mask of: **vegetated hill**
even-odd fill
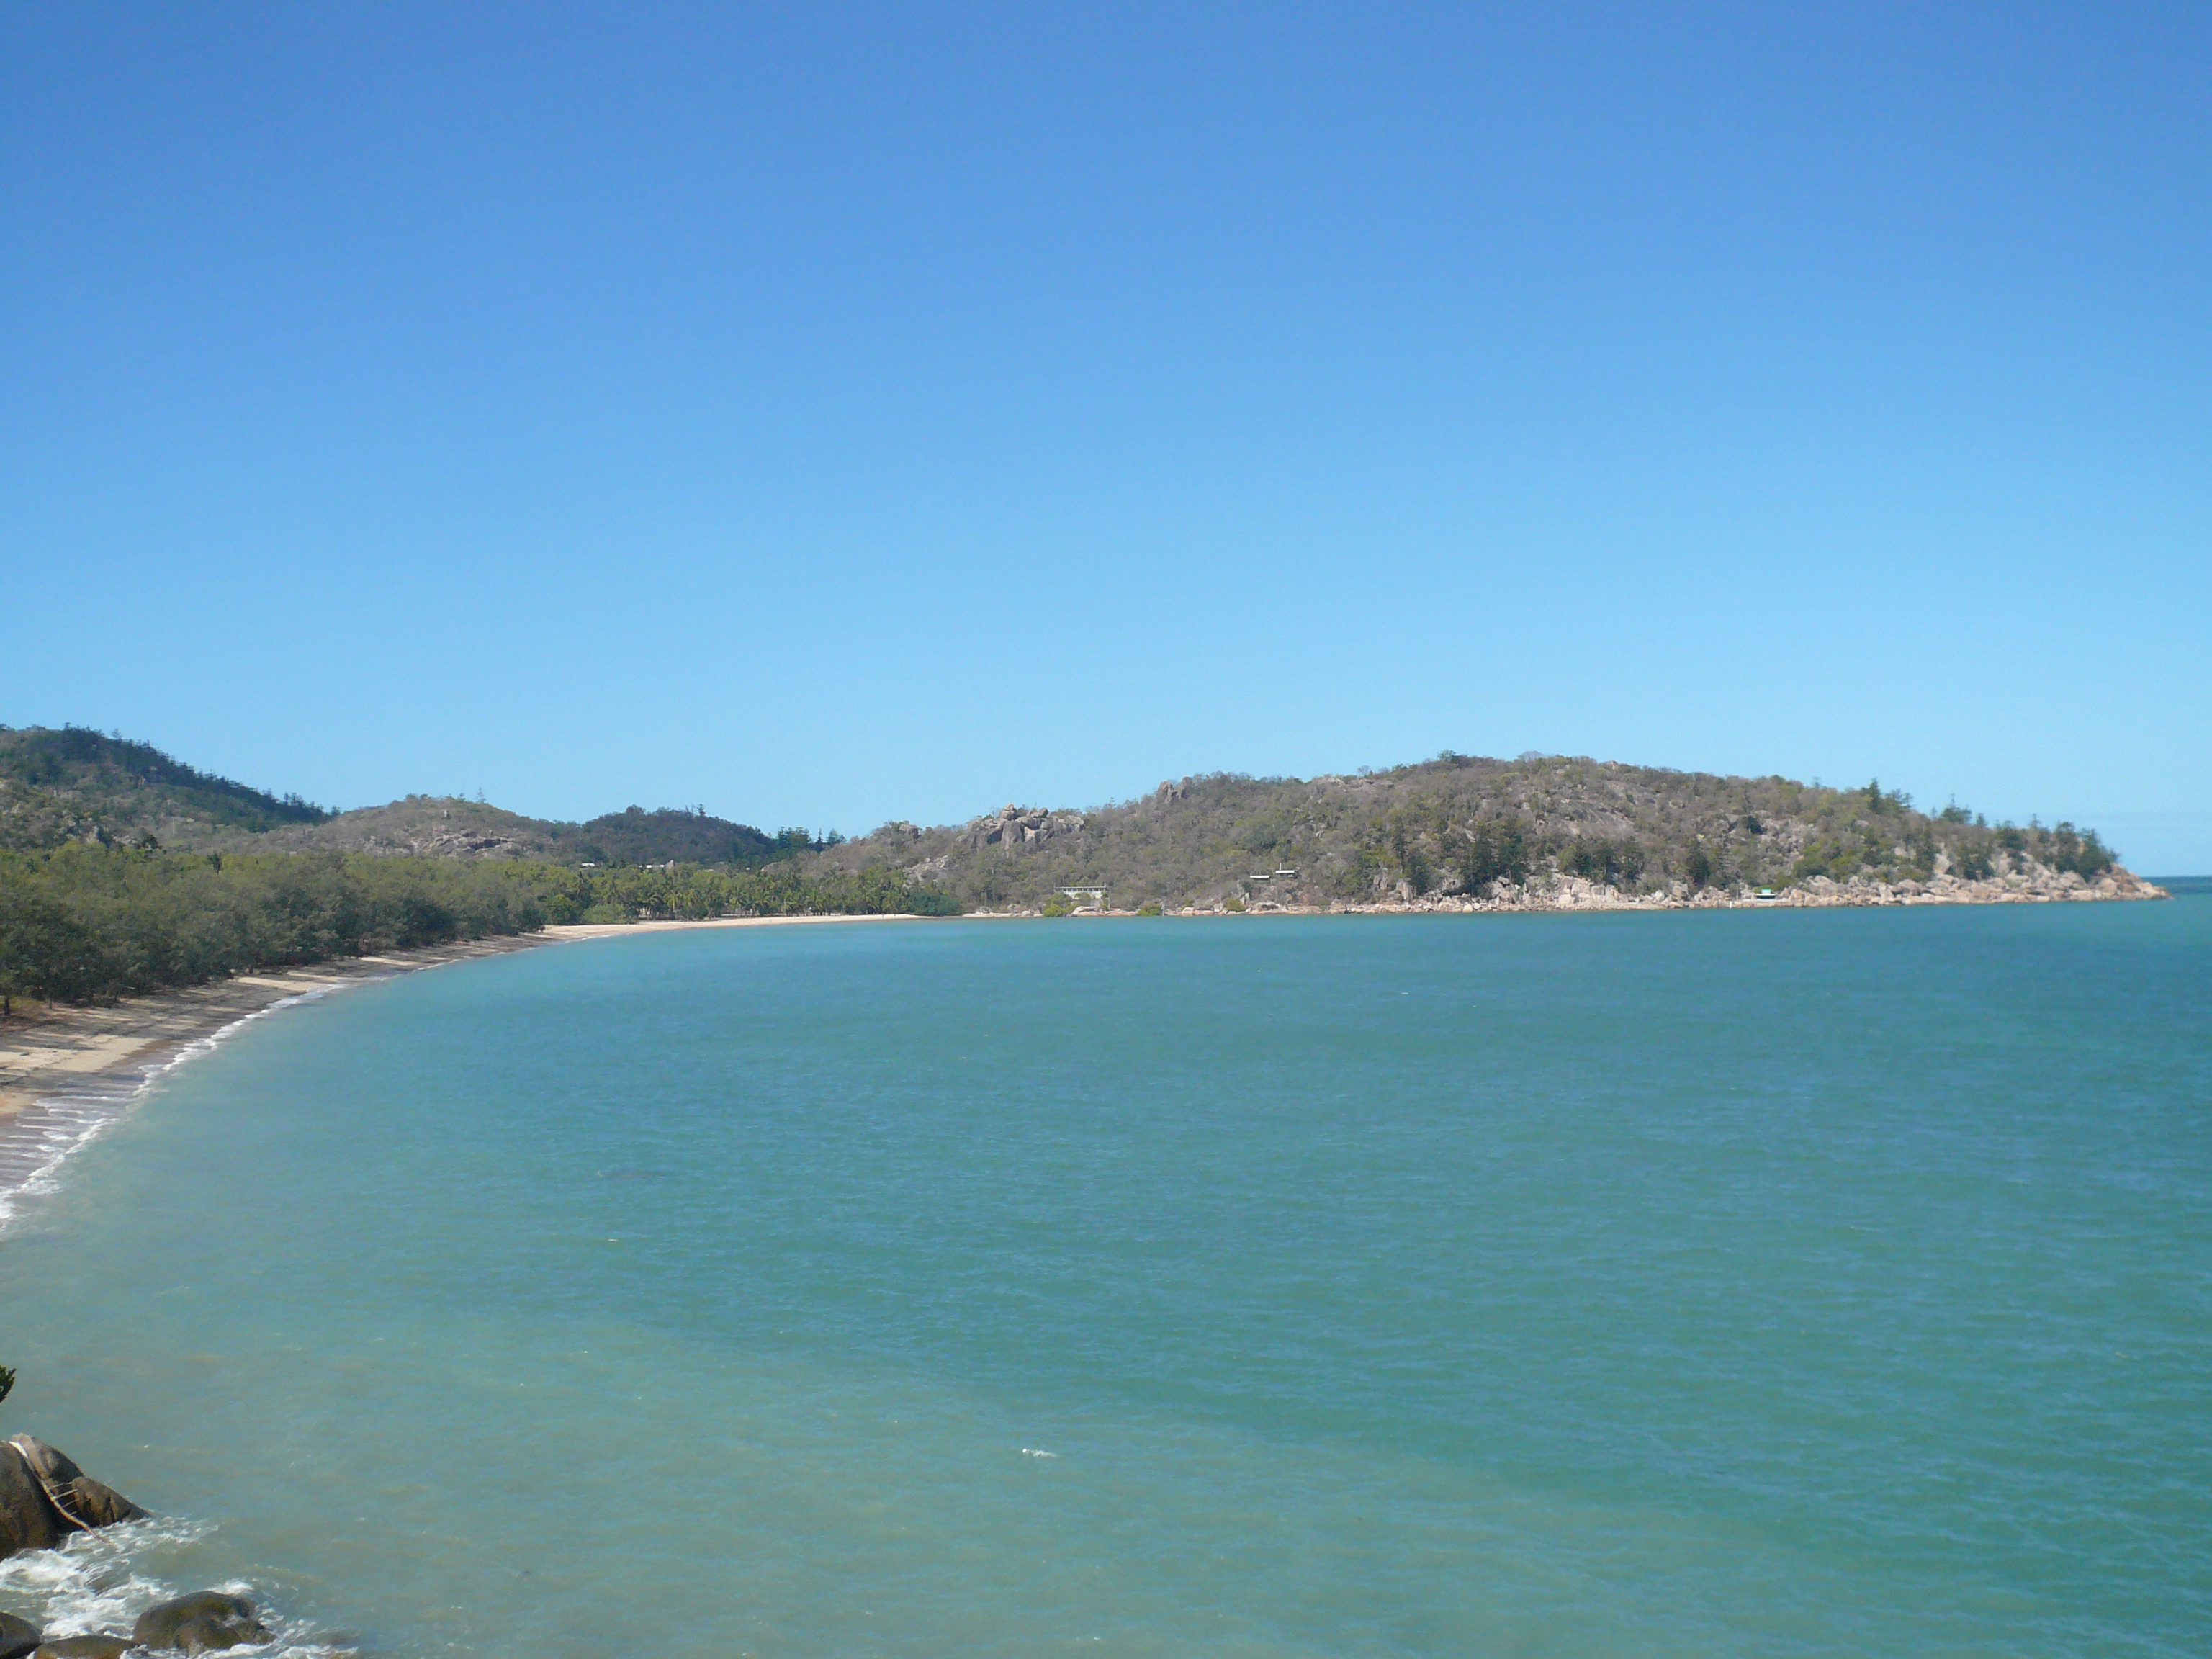
[[[1555,756],[1492,760],[1446,754],[1436,760],[1377,773],[1300,780],[1215,775],[1164,784],[1145,799],[1082,811],[1008,807],[963,825],[925,830],[901,822],[820,854],[820,862],[851,868],[887,860],[974,908],[1043,908],[1064,888],[1104,887],[1114,907],[1422,902],[1442,899],[1542,905],[1577,892],[1678,897],[1797,884],[1815,890],[1983,880],[2034,872],[2080,886],[2116,869],[2094,830],[1990,824],[1954,805],[1930,816],[1877,783],[1845,790],[1779,778],[1722,777]]]
[[[315,825],[331,815],[296,795],[279,796],[185,765],[148,744],[81,727],[13,729],[0,726],[0,846],[32,848],[76,840],[143,842],[150,837],[161,842],[229,834],[257,834],[283,827]]]
[[[607,814],[577,826],[559,826],[569,861],[646,866],[671,862],[742,868],[777,861],[819,845],[805,830],[784,830],[773,837],[754,827],[708,815],[703,807],[647,811],[633,805],[622,812]]]
[[[254,837],[252,845],[264,850],[326,851],[467,859],[518,859],[609,866],[679,864],[725,868],[755,868],[823,845],[803,830],[784,830],[772,836],[752,826],[711,816],[700,808],[646,810],[635,806],[579,824],[531,818],[481,802],[457,797],[414,795],[385,805],[337,814],[325,822]],[[209,850],[240,850],[247,844],[234,836],[209,845]]]
[[[474,859],[489,858],[560,860],[556,832],[562,827],[460,797],[412,795],[390,804],[339,813],[312,826],[293,826],[251,836],[227,834],[173,843],[204,851],[339,852],[404,856]]]
[[[415,795],[386,805],[336,814],[291,795],[279,796],[197,770],[149,745],[79,727],[12,729],[0,726],[0,847],[36,850],[73,842],[161,846],[200,852],[337,852],[470,859],[526,859],[606,866],[683,864],[752,868],[835,843],[793,829],[771,836],[753,826],[710,816],[702,808],[644,810],[635,806],[579,824],[532,818],[459,797]]]
[[[1163,785],[1146,799],[1083,811],[1008,807],[963,825],[925,830],[901,821],[854,842],[787,829],[773,835],[691,808],[614,812],[580,824],[534,819],[459,797],[422,795],[342,814],[198,772],[149,747],[82,729],[0,731],[0,847],[40,848],[86,840],[211,852],[325,852],[568,865],[755,867],[799,857],[810,873],[832,877],[886,865],[975,908],[1045,908],[1066,888],[1105,888],[1115,906],[1476,902],[1548,906],[1598,894],[1658,901],[1779,887],[1829,895],[1936,886],[1956,896],[2002,896],[1960,885],[2024,882],[2052,895],[2109,878],[2124,892],[2135,886],[2093,830],[1988,823],[1954,805],[1930,816],[1875,783],[1851,790],[1532,755],[1510,762],[1454,756],[1382,772],[1298,781],[1217,774]]]

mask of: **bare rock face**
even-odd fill
[[[201,1591],[160,1603],[141,1613],[133,1628],[135,1645],[155,1650],[174,1650],[195,1655],[266,1641],[271,1634],[255,1615],[253,1604],[246,1598],[216,1591]]]
[[[0,1612],[0,1659],[21,1659],[38,1648],[41,1640],[41,1632],[38,1626],[15,1614]]]
[[[1085,827],[1082,814],[1049,812],[1009,804],[994,816],[972,820],[965,830],[965,845],[975,851],[988,846],[1020,847],[1038,842]]]
[[[87,1474],[64,1453],[29,1435],[18,1435],[8,1443],[26,1462],[52,1506],[79,1528],[88,1529],[146,1517],[148,1512],[105,1484]]]
[[[11,1443],[0,1443],[0,1559],[24,1552],[55,1547],[79,1528],[57,1510],[21,1451]]]

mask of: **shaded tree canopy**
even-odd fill
[[[892,869],[804,872],[792,860],[752,871],[613,869],[593,871],[520,861],[471,861],[331,854],[212,855],[74,844],[36,854],[0,853],[0,994],[82,1002],[202,982],[244,970],[535,930],[556,922],[759,915],[948,913],[957,907]]]

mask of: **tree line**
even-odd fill
[[[463,861],[341,854],[203,854],[76,843],[32,853],[0,853],[0,1012],[21,997],[82,1003],[207,981],[240,972],[479,938],[531,933],[553,923],[777,915],[957,913],[957,904],[885,867],[805,874],[791,863],[747,871],[583,869],[520,861]]]
[[[733,915],[957,915],[962,908],[952,896],[913,882],[895,867],[876,863],[855,870],[817,869],[808,872],[789,860],[757,868],[729,870],[678,866],[670,868],[624,867],[594,869],[538,865],[506,866],[532,872],[550,921],[623,922],[641,920],[697,920]]]

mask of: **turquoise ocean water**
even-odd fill
[[[392,979],[261,1018],[153,1086],[0,1236],[0,1356],[23,1373],[3,1426],[42,1433],[166,1518],[0,1569],[0,1604],[97,1622],[167,1587],[251,1583],[302,1644],[319,1634],[396,1655],[2199,1655],[2212,1648],[2212,897],[2159,904],[1790,914],[878,924],[659,934],[543,950]]]

